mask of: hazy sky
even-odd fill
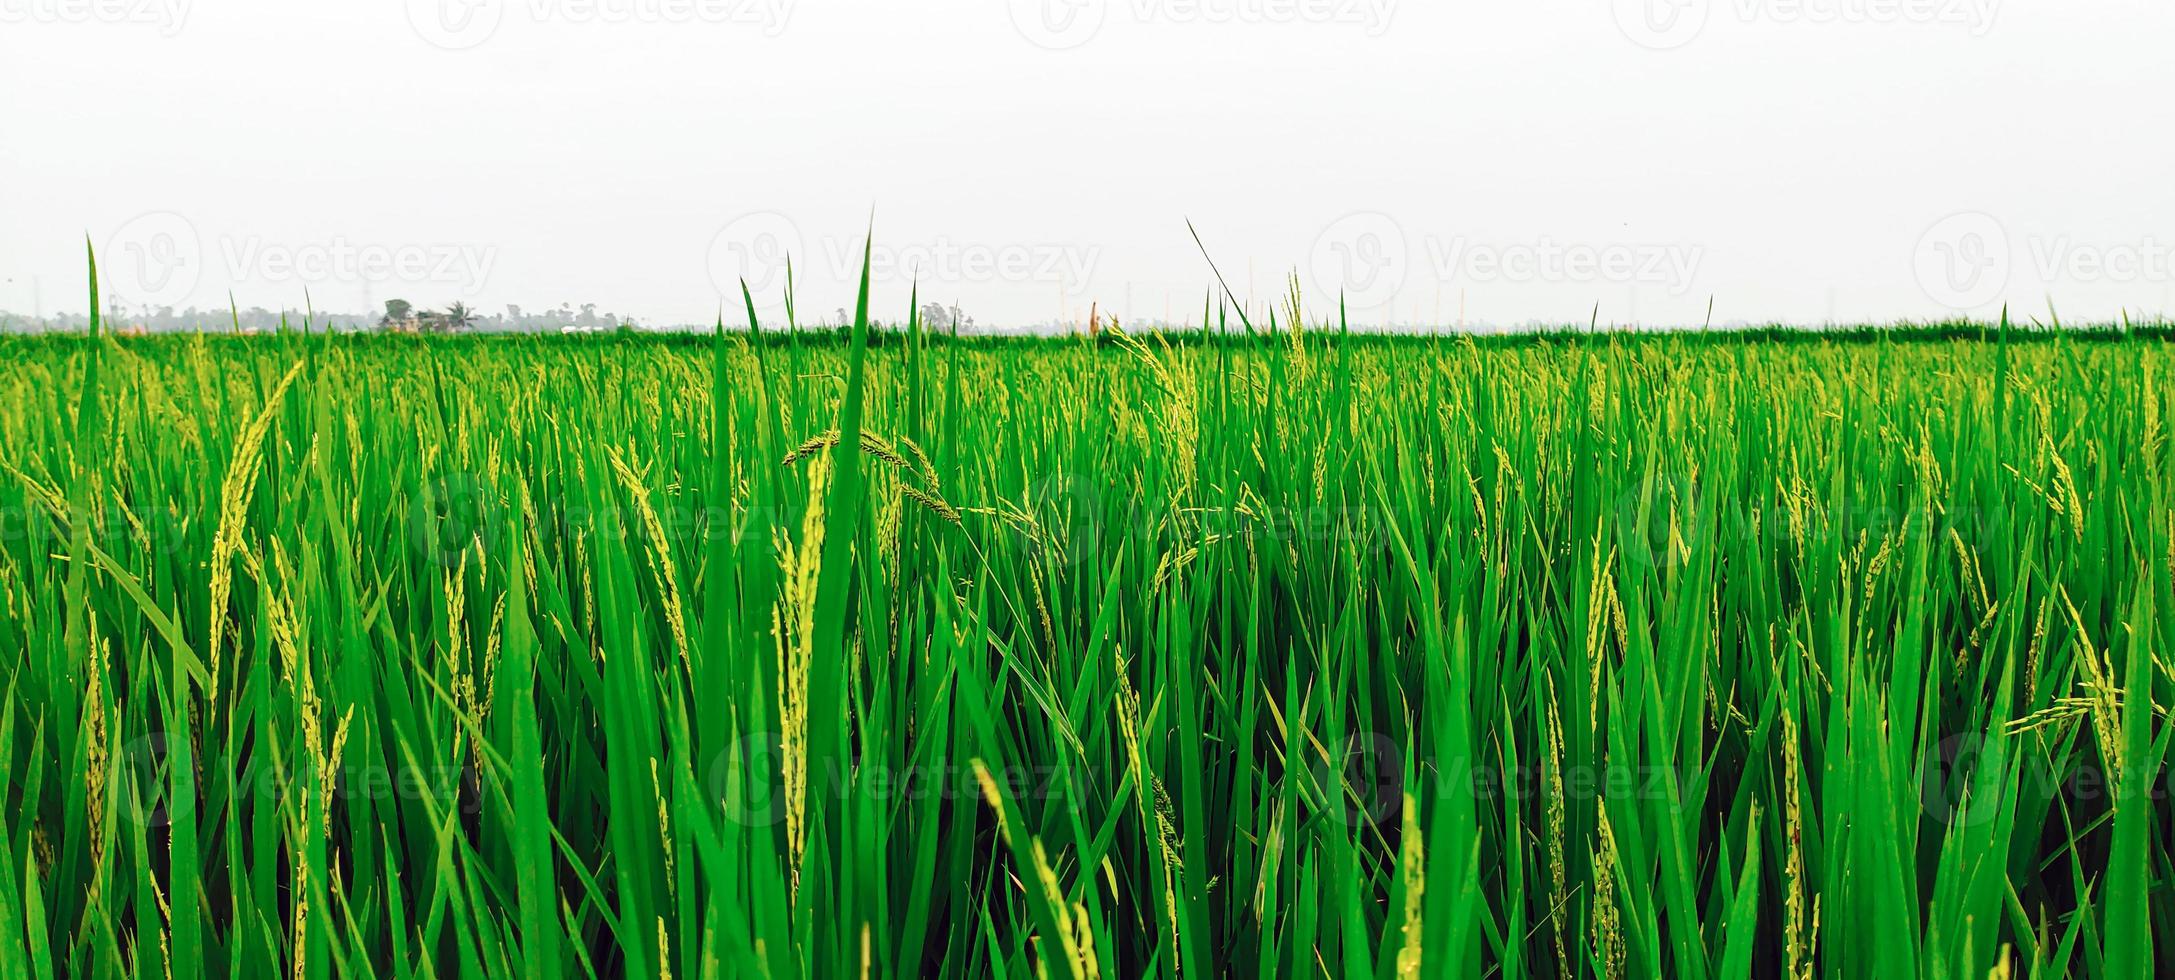
[[[740,318],[736,280],[747,276],[766,312],[784,295],[781,254],[794,255],[804,316],[849,306],[863,232],[874,209],[878,313],[901,314],[917,267],[925,293],[994,326],[1082,318],[1092,302],[1135,319],[1197,316],[1212,277],[1184,223],[1193,220],[1236,293],[1263,303],[1296,271],[1312,314],[1328,315],[1341,288],[1360,323],[1585,321],[1699,324],[1712,296],[1717,320],[1880,320],[2018,311],[2077,319],[2175,311],[2174,4],[2163,0],[950,0],[910,3],[742,0],[0,0],[0,310],[82,310],[84,234],[101,248],[107,285],[125,305],[300,307],[359,311],[391,297],[499,309],[589,302],[657,324]]]

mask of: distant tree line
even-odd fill
[[[485,313],[458,301],[440,309],[423,308],[403,298],[384,301],[382,312],[366,314],[297,310],[272,310],[261,307],[200,309],[165,306],[130,309],[115,305],[104,311],[102,322],[117,333],[273,333],[283,328],[348,332],[481,333],[553,333],[642,329],[630,318],[599,309],[598,304],[564,304],[536,311],[509,303],[501,313]],[[930,334],[977,333],[977,320],[957,306],[927,301],[918,310],[921,329]],[[90,322],[83,314],[60,314],[38,318],[0,312],[0,334],[85,330]],[[852,324],[852,313],[842,308],[821,323],[801,323],[802,330],[845,329]],[[663,328],[708,332],[709,323],[692,323]],[[901,321],[887,326],[903,331],[909,326]]]
[[[407,300],[387,300],[381,313],[333,313],[321,310],[272,310],[261,307],[211,308],[161,306],[138,308],[108,307],[101,316],[104,326],[118,333],[206,332],[272,333],[284,327],[299,330],[307,327],[348,332],[396,330],[437,333],[476,332],[546,332],[603,330],[634,326],[631,320],[609,312],[600,312],[596,304],[566,304],[534,312],[511,304],[502,313],[486,314],[461,302],[436,310],[418,308]],[[86,330],[90,324],[87,315],[67,313],[36,317],[0,312],[0,332],[25,333]]]

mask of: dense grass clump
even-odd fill
[[[1461,339],[1394,341],[1230,324],[1184,344],[1128,340],[963,345],[909,330],[892,344],[723,333],[703,346],[600,337],[407,340],[314,335],[0,341],[0,976],[1344,977],[2146,977],[2175,939],[2162,698],[2175,699],[2175,506],[2166,429],[2175,351],[2156,338],[1863,334],[1844,337],[1564,336],[1483,348]]]

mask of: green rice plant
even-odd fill
[[[262,335],[0,337],[0,976],[1284,977],[2149,977],[2175,939],[2163,698],[2175,698],[2175,508],[2167,427],[2175,360],[2163,331],[1994,327],[1678,334],[1569,331],[1504,338],[1374,336],[1310,317],[1296,290],[1265,324],[1213,303],[1186,333],[998,340],[875,324],[865,275],[850,332],[819,335],[773,322],[703,337]]]

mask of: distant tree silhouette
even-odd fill
[[[436,319],[441,329],[447,332],[463,332],[472,328],[476,320],[475,312],[460,302],[452,303],[443,313],[437,315]]]

